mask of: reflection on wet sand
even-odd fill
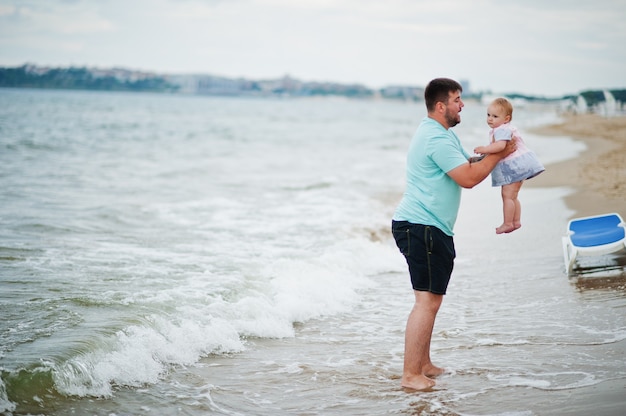
[[[572,279],[577,289],[581,291],[606,289],[615,291],[626,295],[626,254],[622,255],[604,256],[598,260],[596,258],[594,262],[588,261],[581,264],[575,270],[575,274]]]
[[[583,276],[576,278],[574,282],[577,289],[581,291],[594,290],[607,290],[605,289],[613,290],[626,296],[626,275],[623,271],[617,276],[601,276],[597,277]]]

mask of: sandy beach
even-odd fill
[[[565,136],[584,141],[587,147],[586,152],[577,158],[548,165],[544,173],[527,182],[526,186],[539,187],[571,187],[575,191],[565,198],[566,205],[575,212],[575,217],[595,215],[610,212],[619,212],[622,216],[626,215],[626,148],[626,116],[614,117],[604,117],[594,114],[568,115],[563,123],[537,128],[532,132],[545,136]]]

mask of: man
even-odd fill
[[[410,144],[407,161],[407,181],[405,193],[393,217],[392,230],[397,245],[407,261],[415,297],[415,303],[407,321],[405,340],[405,351],[402,387],[415,390],[426,390],[436,385],[432,378],[444,373],[443,369],[434,365],[430,358],[430,345],[435,319],[446,291],[453,267],[455,252],[453,237],[453,229],[460,203],[461,188],[472,188],[485,179],[500,160],[516,150],[513,139],[502,152],[488,155],[478,162],[470,163],[470,155],[463,149],[457,136],[450,128],[460,123],[460,113],[464,105],[461,97],[462,87],[458,82],[445,78],[431,80],[425,90],[425,101],[428,115],[420,124]]]

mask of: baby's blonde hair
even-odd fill
[[[495,99],[492,102],[493,105],[497,105],[499,106],[505,111],[506,115],[510,116],[510,117],[512,121],[513,110],[513,106],[506,98],[500,97]]]

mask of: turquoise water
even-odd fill
[[[573,406],[571,415],[603,402],[610,412],[625,401],[610,395],[626,386],[626,323],[624,278],[608,276],[590,280],[570,279],[564,274],[560,240],[570,214],[561,199],[569,189],[522,189],[523,228],[505,237],[492,233],[500,218],[499,194],[486,183],[465,192],[456,231],[458,262],[433,335],[433,359],[450,370],[432,393],[408,394],[399,388],[405,319],[413,304],[404,262],[389,236],[389,220],[402,192],[407,143],[424,113],[423,104],[377,101],[220,98],[170,95],[23,90],[0,90],[0,311],[0,410],[7,414],[419,414],[546,414]],[[584,147],[566,138],[547,139],[526,134],[525,140],[545,164],[574,156]],[[468,150],[484,142],[487,129],[481,104],[467,103],[457,131]],[[553,108],[516,108],[515,121],[521,130],[556,120]]]

